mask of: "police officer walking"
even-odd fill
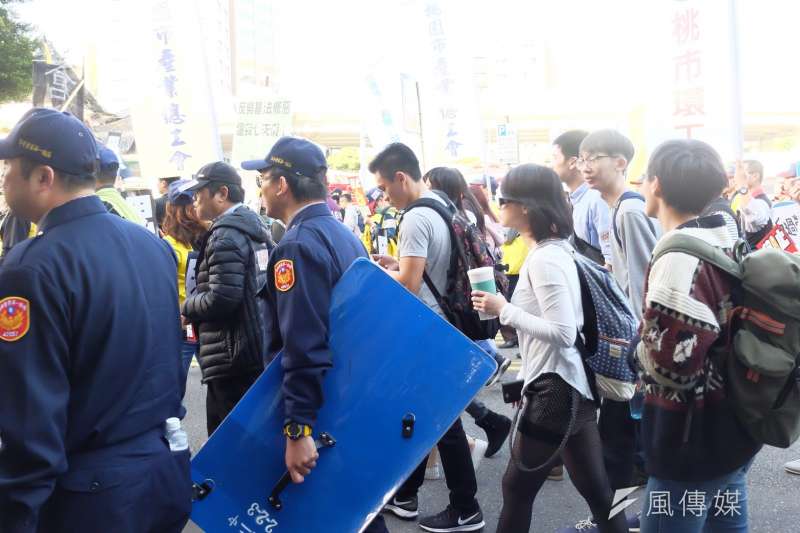
[[[94,192],[97,144],[90,130],[73,116],[50,109],[32,109],[0,144],[0,159],[5,160],[3,188],[7,202],[16,214],[39,225],[37,236],[13,247],[0,270],[0,529],[4,533],[181,532],[191,508],[188,452],[173,455],[165,438],[165,419],[180,415],[180,329],[174,256],[166,243],[141,227],[109,213]]]
[[[283,349],[280,363],[284,371],[282,394],[285,407],[286,465],[294,483],[302,483],[316,465],[318,456],[313,437],[317,414],[323,403],[322,385],[326,371],[332,367],[332,355],[329,343],[329,311],[333,288],[350,265],[359,257],[367,257],[365,249],[356,236],[334,218],[326,202],[326,160],[321,150],[311,142],[301,138],[283,137],[277,141],[265,159],[244,162],[243,169],[260,171],[260,185],[268,216],[279,219],[286,224],[288,230],[271,256],[268,283],[272,314],[271,358]],[[387,531],[383,518],[379,515],[365,530],[376,533]]]

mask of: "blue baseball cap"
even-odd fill
[[[95,138],[88,127],[71,114],[52,109],[34,108],[27,112],[14,127],[6,138],[0,141],[0,159],[5,160],[23,157],[71,175],[94,174],[98,156],[98,148]]]
[[[306,139],[286,136],[281,138],[277,141],[264,159],[246,161],[241,164],[242,168],[246,170],[263,171],[273,167],[279,167],[291,173],[308,177],[315,178],[320,170],[327,167],[325,156],[322,151],[317,145]]]
[[[118,170],[120,165],[119,160],[116,155],[112,150],[101,144],[98,144],[98,154],[99,166],[101,171]]]
[[[167,198],[168,203],[175,205],[189,205],[193,203],[194,195],[192,191],[186,190],[194,180],[184,179],[182,180],[173,181],[168,187]]]

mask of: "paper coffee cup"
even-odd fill
[[[494,267],[483,267],[469,270],[468,275],[471,287],[474,290],[486,292],[492,294],[496,294],[497,292],[495,281]],[[481,320],[489,320],[497,317],[478,311]]]

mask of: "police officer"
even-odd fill
[[[97,146],[91,131],[73,116],[50,109],[32,109],[0,143],[0,159],[5,160],[3,187],[6,200],[15,213],[38,224],[37,236],[13,247],[0,272],[0,531],[12,533],[47,532],[181,532],[192,506],[188,454],[172,454],[164,433],[165,419],[180,415],[180,328],[174,256],[168,244],[139,226],[109,214],[94,192]]]
[[[260,171],[260,185],[268,216],[279,219],[287,225],[287,231],[270,258],[268,283],[272,314],[271,358],[283,349],[281,364],[284,370],[282,393],[285,409],[286,465],[294,483],[301,483],[316,465],[317,453],[313,437],[317,414],[323,403],[322,384],[326,372],[333,364],[329,342],[329,308],[334,286],[352,263],[359,257],[366,257],[366,251],[356,236],[333,216],[326,202],[326,160],[321,150],[311,142],[301,138],[283,137],[277,141],[265,159],[244,162],[243,169]],[[380,515],[368,527],[367,531],[374,532],[388,531]]]

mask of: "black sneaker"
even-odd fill
[[[449,505],[445,510],[436,515],[426,517],[420,520],[419,527],[424,530],[436,533],[463,532],[476,531],[482,529],[485,525],[483,518],[482,512],[479,510],[471,514],[464,516]]]
[[[416,496],[412,497],[406,497],[400,498],[395,496],[384,506],[384,510],[390,512],[402,520],[414,520],[419,516],[418,507],[418,499]]]
[[[475,422],[477,426],[486,431],[488,446],[484,456],[488,458],[496,454],[500,449],[508,436],[511,429],[512,421],[507,417],[490,410],[481,420]]]

